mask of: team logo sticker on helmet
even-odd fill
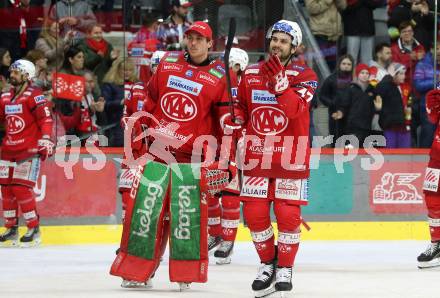
[[[170,118],[176,121],[189,121],[193,119],[197,114],[197,106],[193,99],[187,95],[183,93],[177,92],[170,92],[163,95],[160,101],[161,108],[164,114]]]
[[[25,122],[23,118],[17,115],[9,115],[7,116],[6,117],[6,128],[9,134],[17,134],[24,130],[25,124]]]
[[[253,129],[259,134],[264,135],[274,135],[278,134],[282,132],[287,128],[288,124],[288,119],[282,110],[278,109],[274,107],[267,106],[263,106],[257,108],[252,111],[251,117],[251,121]]]

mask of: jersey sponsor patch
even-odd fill
[[[257,76],[251,76],[247,78],[246,81],[248,85],[261,85],[263,83],[263,79],[261,77]]]
[[[303,81],[305,82],[301,82],[300,85],[308,87],[310,87],[315,90],[316,90],[318,86],[318,82],[316,81]]]
[[[225,69],[223,69],[225,68],[220,65],[217,65],[216,68],[217,70],[224,74],[226,73]]]
[[[209,70],[209,73],[215,76],[220,79],[223,77],[223,74],[217,70],[212,68],[212,69]]]
[[[213,86],[215,86],[219,83],[219,79],[217,77],[213,76],[212,75],[205,72],[199,72],[196,78],[197,81],[199,81],[207,83]]]
[[[423,186],[423,190],[431,191],[433,192],[437,192],[438,190],[440,174],[440,169],[430,168],[429,167],[426,169]]]
[[[291,75],[292,76],[298,76],[299,74],[299,72],[294,70],[286,70],[285,72],[287,76]]]
[[[275,198],[280,199],[300,201],[308,201],[308,179],[285,179],[277,178],[275,182]]]
[[[9,176],[9,167],[7,166],[0,166],[0,179],[7,179]]]
[[[185,73],[185,76],[189,78],[193,77],[193,71],[189,69],[189,71],[188,69]]]
[[[264,177],[260,177],[244,176],[243,178],[243,182],[241,191],[240,195],[242,196],[258,198],[267,198],[268,192],[269,179]]]
[[[259,71],[259,69],[252,68],[250,69],[246,69],[245,71],[245,75],[250,74],[259,74],[260,69]]]
[[[166,56],[165,61],[169,62],[173,62],[173,63],[178,61],[178,58],[176,57],[167,57]]]
[[[203,85],[193,81],[182,78],[177,76],[172,75],[168,77],[167,87],[168,87],[181,91],[197,96],[199,95],[203,87]]]
[[[252,103],[261,104],[277,104],[277,99],[276,101],[275,95],[265,90],[252,90],[252,96],[251,94],[252,102]]]
[[[251,123],[253,128],[258,134],[265,135],[276,135],[282,132],[287,128],[288,124],[288,119],[282,110],[269,106],[262,106],[253,110],[251,114]]]
[[[236,98],[238,95],[238,88],[231,88],[231,94],[233,98]]]
[[[35,96],[34,99],[36,103],[37,104],[41,103],[45,101],[45,96],[43,95],[38,95],[40,96]]]
[[[16,105],[6,105],[5,108],[5,114],[18,114],[23,112],[22,104],[18,104]]]
[[[144,48],[132,48],[131,51],[131,57],[142,57],[144,54]]]
[[[193,119],[197,114],[197,106],[195,102],[192,98],[185,94],[178,92],[170,92],[163,95],[160,101],[161,108],[165,115],[174,120],[179,121],[189,121]]]
[[[178,64],[171,63],[167,63],[165,61],[162,65],[162,70],[165,71],[172,71],[181,72],[183,70],[183,66]]]
[[[142,111],[143,110],[144,102],[142,101],[138,101],[137,104],[137,111]]]

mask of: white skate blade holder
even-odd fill
[[[231,263],[231,256],[229,256],[225,258],[218,258],[217,256],[216,260],[216,264],[219,265],[226,265]]]
[[[182,282],[178,282],[179,288],[179,289],[181,292],[185,291],[190,290],[191,286],[191,283]]]
[[[140,282],[136,281],[124,280],[122,281],[121,286],[122,288],[135,289],[151,289],[153,288],[153,284],[151,279],[150,279],[146,281],[148,282]]]
[[[23,248],[29,248],[36,247],[40,246],[41,242],[41,238],[37,238],[39,239],[36,239],[30,242],[20,242],[20,247]]]
[[[431,268],[440,267],[440,256],[428,262],[418,262],[418,268],[421,269],[427,269]]]
[[[16,240],[8,240],[4,242],[1,242],[0,244],[0,248],[7,248],[18,247],[19,245],[19,243],[18,239]]]
[[[261,297],[270,298],[284,298],[293,297],[293,290],[289,291],[276,291],[276,290],[273,283],[269,288],[256,292],[254,290],[255,298],[263,298]]]

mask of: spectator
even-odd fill
[[[370,61],[369,66],[372,67],[376,67],[377,71],[376,76],[376,82],[378,83],[382,80],[384,76],[388,75],[387,69],[391,63],[392,61],[392,55],[391,48],[390,44],[386,43],[380,43],[375,47],[374,60]]]
[[[407,113],[411,114],[411,107],[408,106],[409,91],[408,87],[404,87],[406,69],[404,65],[399,63],[392,63],[388,69],[389,75],[385,76],[376,88],[376,93],[383,99],[382,106],[380,113],[379,123],[383,131],[386,141],[386,148],[411,148],[411,140],[410,123],[407,122],[405,118]]]
[[[391,9],[389,13],[388,26],[397,29],[402,22],[411,22],[414,26],[414,37],[423,45],[425,49],[431,48],[434,24],[434,15],[429,12],[434,10],[434,1],[430,0],[425,1],[423,0],[403,0],[399,1],[398,5]]]
[[[354,135],[359,142],[357,146],[361,148],[370,146],[370,144],[366,144],[365,140],[371,133],[371,123],[373,116],[381,107],[381,98],[379,97],[374,99],[373,88],[369,83],[370,69],[367,64],[359,64],[356,67],[354,80],[342,95],[340,110],[338,112],[338,116],[345,119],[345,126],[344,130],[345,134]],[[350,147],[356,147],[355,144],[350,144]]]
[[[11,64],[11,56],[9,50],[8,50],[4,48],[0,48],[0,92],[9,88],[8,79],[9,81],[9,68]]]
[[[326,60],[331,72],[335,71],[338,49],[338,42],[342,34],[342,25],[340,12],[346,8],[347,4],[346,0],[331,0],[327,1],[317,0],[305,0],[305,4],[310,16],[310,28],[317,41],[320,48],[321,52]]]
[[[94,92],[96,85],[96,78],[94,74],[89,71],[85,71],[84,75],[85,81],[85,94],[81,102],[80,109],[80,113],[81,115],[80,120],[75,127],[77,135],[81,137],[83,136],[99,130],[98,122],[103,122],[104,114],[104,109],[105,101],[103,97],[100,97],[95,100],[96,96],[95,97]],[[96,143],[97,139],[97,135],[94,134],[92,138],[88,140]]]
[[[336,140],[344,134],[345,118],[341,117],[342,115],[337,111],[340,111],[341,102],[344,91],[350,84],[353,78],[353,58],[349,55],[342,55],[338,61],[336,71],[326,78],[323,83],[319,93],[319,99],[324,105],[328,107],[329,119],[329,131],[330,135],[334,136],[332,146],[334,147]]]
[[[32,50],[27,53],[27,54],[25,58],[33,63],[34,63],[36,73],[33,82],[34,85],[40,88],[44,91],[51,89],[50,81],[48,77],[48,67],[47,63],[48,59],[47,59],[42,51],[38,50]]]
[[[61,27],[60,29],[63,37],[68,31],[75,30],[77,33],[75,38],[82,38],[86,32],[92,25],[96,24],[96,18],[89,4],[84,0],[60,0],[53,6],[49,13],[49,16],[53,21],[57,21]]]
[[[342,16],[344,27],[344,34],[347,38],[347,53],[351,55],[354,59],[355,63],[358,63],[359,51],[360,53],[360,62],[367,63],[372,60],[373,45],[374,43],[375,28],[373,16],[373,10],[381,6],[383,2],[382,0],[348,0],[346,9],[342,12]]]
[[[404,65],[407,72],[405,78],[405,83],[412,85],[413,77],[414,72],[416,63],[424,57],[425,53],[425,49],[414,37],[413,25],[409,22],[402,22],[399,27],[400,32],[400,36],[397,41],[393,44],[391,48],[392,52],[392,58],[393,62],[399,63]]]
[[[115,50],[111,44],[106,41],[103,37],[103,32],[101,26],[95,24],[90,27],[87,32],[87,37],[79,42],[77,46],[84,54],[84,67],[87,69],[92,71],[97,77],[98,84],[100,85],[105,75],[111,67],[112,63],[119,55],[119,50]]]
[[[122,147],[124,143],[123,136],[123,131],[120,123],[122,116],[125,96],[124,92],[125,92],[124,84],[129,83],[131,84],[137,81],[135,74],[135,68],[134,64],[124,60],[122,57],[113,62],[112,66],[104,78],[103,83],[101,88],[103,96],[105,100],[105,105],[104,109],[108,124],[115,124],[117,125],[106,132],[109,139],[109,146],[116,147]]]
[[[136,34],[133,40],[129,43],[128,48],[128,52],[129,56],[135,63],[140,80],[144,82],[148,82],[151,75],[150,74],[149,59],[151,59],[152,55],[160,46],[160,41],[158,40],[156,32],[157,32],[159,25],[159,21],[158,16],[154,13],[150,13],[146,15],[143,21],[143,25],[140,29]]]
[[[187,0],[172,0],[172,10],[171,14],[159,27],[158,33],[158,37],[162,45],[161,48],[168,50],[182,50],[184,47],[184,32],[189,28],[190,24],[187,18],[188,12],[189,12],[188,8],[192,6],[191,2]]]
[[[45,55],[48,60],[48,65],[57,69],[60,67],[62,62],[64,58],[64,53],[71,44],[73,37],[75,33],[72,31],[67,32],[64,38],[60,36],[59,24],[55,21],[48,19],[46,20],[40,35],[36,42],[35,49],[42,51]]]
[[[415,68],[414,78],[413,85],[415,89],[420,95],[420,108],[419,110],[421,130],[420,131],[419,143],[419,147],[424,148],[430,148],[434,137],[435,128],[436,126],[429,121],[426,111],[425,106],[426,106],[425,97],[427,92],[433,89],[434,81],[434,63],[433,54],[437,55],[437,62],[436,71],[437,83],[440,76],[440,44],[437,44],[437,50],[432,49],[431,53],[427,53],[423,59],[418,62]]]

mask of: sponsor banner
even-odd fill
[[[264,177],[258,177],[244,176],[243,179],[243,183],[240,195],[242,196],[258,198],[267,198],[268,193],[268,189],[269,179]]]
[[[85,169],[82,163],[77,163],[72,169],[74,179],[66,179],[64,169],[56,164],[53,160],[48,160],[41,164],[40,175],[34,188],[34,192],[36,196],[38,212],[42,218],[56,218],[112,216],[116,213],[117,193],[117,168],[113,162],[107,162],[102,169],[93,171]],[[0,167],[2,169],[7,167]]]
[[[386,162],[379,170],[370,172],[370,196],[369,200],[371,209],[374,213],[387,214],[399,213],[422,214],[426,212],[424,204],[422,188],[425,174],[426,163],[422,162]]]

